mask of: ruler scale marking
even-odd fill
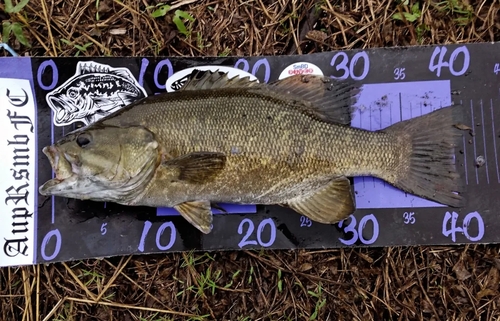
[[[476,179],[476,184],[479,184],[478,170],[476,165],[475,167],[475,165],[477,157],[476,142],[476,135],[474,134],[473,141],[473,145],[474,155],[473,153],[474,159],[474,163],[473,161],[475,171]],[[471,127],[474,133],[475,124],[474,121],[474,119],[473,102],[471,98],[470,102],[471,116],[471,123],[472,121]]]
[[[485,129],[484,115],[483,106],[483,101],[481,98],[480,103],[481,110],[482,124],[483,138],[484,148],[484,152],[485,166],[486,172],[487,184],[489,184],[490,183],[489,178],[488,159],[487,152],[486,138]]]
[[[498,183],[500,183],[500,174],[498,162],[497,150],[496,141],[497,135],[495,129],[494,119],[493,104],[493,99],[490,99],[490,107],[491,115],[492,127],[493,141],[495,158],[497,177]]]

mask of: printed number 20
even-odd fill
[[[242,235],[244,232],[244,226],[247,222],[248,228],[243,238],[238,244],[239,248],[242,248],[248,245],[259,245],[266,248],[271,246],[274,244],[276,237],[276,227],[273,220],[271,218],[265,219],[261,221],[257,228],[257,240],[251,240],[249,239],[252,234],[254,230],[254,222],[247,218],[241,221],[238,228],[238,234]],[[262,241],[264,229],[268,224],[270,228],[269,239],[267,242]]]
[[[340,238],[339,239],[343,244],[347,245],[351,245],[355,243],[359,240],[366,245],[373,244],[377,240],[379,233],[379,227],[378,222],[376,218],[373,214],[370,214],[365,216],[360,220],[359,225],[356,230],[357,221],[356,218],[352,215],[349,217],[351,220],[349,224],[343,228],[344,233],[349,233],[350,231],[353,235],[352,238],[347,240]],[[368,221],[372,221],[373,227],[373,231],[371,239],[365,239],[363,236],[363,231]],[[342,228],[344,220],[338,223],[338,227]]]

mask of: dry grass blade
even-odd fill
[[[122,258],[119,265],[119,268],[116,269],[113,275],[107,283],[105,287],[100,292],[95,301],[100,301],[102,297],[106,292],[113,284],[113,283],[118,276],[118,275],[122,273],[122,271],[129,262],[131,260],[132,256],[129,256],[124,263]]]
[[[89,291],[89,290],[81,281],[78,277],[68,265],[64,262],[60,263],[63,265],[66,270],[70,275],[73,279],[80,287],[86,294],[87,296],[91,298],[94,302],[97,301],[96,298],[95,294]]]
[[[197,315],[192,314],[173,311],[144,307],[136,306],[114,302],[96,302],[86,299],[68,297],[66,300],[80,303],[93,304],[102,305],[112,307],[116,307],[122,309],[139,310],[166,314],[170,314],[179,316],[192,317],[197,317]]]
[[[54,306],[45,317],[43,320],[43,321],[47,321],[51,320],[51,317],[56,313],[66,300],[66,298],[61,298]]]

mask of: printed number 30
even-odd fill
[[[372,244],[378,239],[379,231],[379,227],[378,222],[376,218],[373,214],[370,214],[365,216],[361,219],[357,228],[356,227],[357,222],[356,218],[352,215],[349,217],[351,220],[349,224],[343,228],[344,233],[349,233],[350,231],[353,235],[352,238],[347,240],[340,238],[339,239],[343,244],[348,245],[352,245],[358,241],[358,239],[362,243],[366,245]],[[373,225],[373,231],[372,236],[369,240],[364,238],[363,233],[365,227],[368,221],[371,221]],[[338,225],[341,229],[345,220],[338,223]]]

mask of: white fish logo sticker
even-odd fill
[[[108,65],[98,63],[91,61],[89,62],[78,62],[75,75],[69,79],[63,84],[51,92],[47,94],[46,99],[47,103],[54,113],[53,123],[57,126],[64,126],[76,122],[83,122],[86,126],[130,104],[139,99],[147,97],[146,91],[136,80],[128,68],[114,68]]]

